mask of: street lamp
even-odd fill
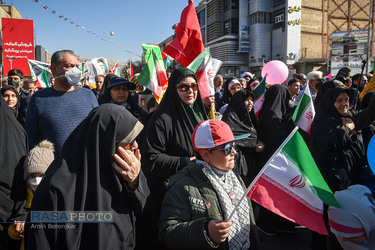
[[[13,69],[12,65],[12,61],[13,61],[17,58],[14,56],[11,57],[7,55],[6,57],[10,62],[10,69]]]

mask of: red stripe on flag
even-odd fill
[[[265,179],[266,177],[263,173],[258,179],[251,189],[247,195],[250,198],[267,209],[279,215],[300,225],[305,226],[310,229],[321,234],[328,235],[328,232],[324,222],[323,215],[317,211],[315,211],[299,200],[292,196],[284,190],[272,183]]]
[[[329,220],[329,224],[331,228],[335,229],[337,231],[344,233],[353,234],[365,232],[363,228],[356,228],[350,227],[340,224],[337,223],[331,220]]]

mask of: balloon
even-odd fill
[[[269,62],[263,67],[262,71],[262,75],[263,79],[266,75],[266,83],[273,85],[274,84],[280,84],[284,82],[287,78],[289,74],[289,71],[287,65],[281,61],[277,60],[274,60]]]
[[[110,35],[113,36],[114,34],[113,30],[112,32],[111,30]]]
[[[367,150],[367,154],[368,162],[373,173],[375,173],[375,136],[373,136],[369,143]]]

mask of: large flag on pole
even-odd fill
[[[258,117],[264,101],[264,95],[266,91],[266,75],[261,81],[255,88],[253,92],[254,96],[254,112],[256,116],[257,117]]]
[[[187,67],[200,53],[204,51],[204,46],[202,40],[201,30],[198,19],[193,0],[189,0],[189,4],[183,11],[181,15],[180,22],[175,29],[175,33],[176,37],[171,43],[166,46],[163,52],[167,54],[176,60],[184,66]]]
[[[308,83],[303,94],[295,110],[292,118],[296,125],[306,132],[310,134],[310,132],[311,126],[315,116],[315,111]]]
[[[164,67],[164,65],[160,51],[156,49],[150,48],[149,57],[146,59],[147,63],[136,80],[144,86],[145,86],[153,92],[156,98],[161,99],[163,91],[168,81]]]
[[[212,58],[208,47],[187,67],[190,69],[196,74],[197,79],[201,97],[203,99],[207,98],[207,97],[215,95],[214,78],[216,75],[222,64],[222,61]]]
[[[297,126],[268,161],[246,191],[247,196],[264,207],[277,214],[300,225],[305,226],[311,230],[328,236],[328,232],[323,217],[323,202],[336,207],[340,207],[332,192],[324,180],[317,167],[311,155],[307,146],[298,131]]]

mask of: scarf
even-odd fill
[[[229,171],[224,175],[220,179],[213,169],[214,168],[207,163],[202,161],[198,162],[203,165],[202,171],[207,177],[219,196],[219,200],[222,206],[224,214],[224,218],[228,218],[243,195],[244,191],[239,181],[233,172],[234,171]],[[250,209],[248,203],[243,200],[240,205],[235,212],[231,220],[233,223],[230,229],[229,234],[228,241],[229,245],[229,249],[248,249],[250,246],[250,220],[249,213]]]

